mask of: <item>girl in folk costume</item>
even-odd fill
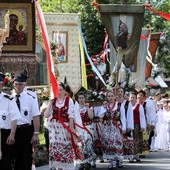
[[[74,120],[76,123],[76,117],[74,112],[75,110],[73,100],[69,97],[65,95],[65,87],[63,83],[59,83],[59,92],[58,97],[50,101],[44,114],[44,116],[48,118],[52,118],[48,124],[50,145],[49,143],[49,159],[50,167],[51,169],[56,168],[58,168],[58,170],[74,170],[76,166],[76,158],[82,159],[82,154],[80,149],[75,140],[80,140],[76,132],[75,134],[74,125]]]
[[[126,134],[124,136],[123,154],[124,159],[125,158],[129,158],[132,157],[133,153],[133,144],[134,144],[132,131],[134,130],[134,125],[133,110],[132,105],[129,101],[129,99],[124,96],[126,96],[124,88],[120,87],[119,87],[117,91],[117,102],[122,106],[125,108],[126,127]],[[123,159],[117,161],[118,165],[119,168],[123,167]]]
[[[116,161],[121,159],[119,158],[122,157],[123,153],[123,135],[126,131],[126,127],[125,110],[123,106],[120,105],[119,106],[117,101],[115,101],[115,97],[113,91],[108,91],[106,95],[108,102],[104,102],[103,107],[102,106],[99,115],[99,117],[102,118],[101,133],[101,142],[102,146],[103,156],[104,159],[108,159],[110,162],[109,169],[116,169]]]
[[[131,93],[129,98],[133,108],[134,118],[134,129],[133,134],[134,144],[133,153],[133,157],[129,159],[130,164],[131,163],[135,161],[140,162],[140,160],[138,154],[141,154],[142,152],[142,133],[146,128],[146,121],[145,117],[144,110],[143,106],[137,102],[136,101],[137,97],[135,93],[133,92]]]
[[[99,103],[99,106],[95,106],[94,109],[94,115],[92,124],[93,126],[93,139],[94,151],[96,155],[93,160],[91,164],[92,166],[92,168],[96,168],[96,159],[99,158],[100,162],[100,163],[104,163],[103,155],[102,150],[100,138],[101,130],[101,123],[99,118],[100,108],[102,107]]]
[[[91,107],[89,107],[89,103],[86,103],[85,95],[83,91],[82,93],[81,90],[77,95],[78,106],[78,110],[80,114],[82,121],[83,125],[83,129],[81,131],[82,145],[83,155],[83,159],[80,165],[79,170],[86,170],[90,169],[91,165],[91,161],[92,161],[95,155],[93,149],[93,128],[92,124],[93,114],[93,108]],[[76,102],[75,107],[77,106],[77,103]],[[81,127],[76,124],[77,126],[81,128]]]

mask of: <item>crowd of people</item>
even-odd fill
[[[45,124],[44,123],[45,131],[46,144],[49,155],[49,168],[52,170],[74,170],[78,161],[80,162],[79,170],[87,170],[91,168],[96,168],[96,162],[98,158],[102,162],[107,161],[109,164],[108,169],[123,168],[123,159],[128,159],[129,163],[140,162],[140,158],[146,156],[151,151],[164,150],[166,151],[170,149],[170,99],[168,94],[161,96],[161,93],[156,93],[151,99],[149,89],[145,88],[141,90],[128,92],[128,96],[120,85],[106,91],[104,100],[99,105],[95,105],[90,101],[86,101],[86,93],[82,91],[78,92],[73,100],[72,93],[70,93],[63,83],[59,83],[59,93],[57,97],[48,101],[44,101],[39,112],[39,105],[35,94],[26,89],[27,74],[24,72],[14,76],[14,84],[15,90],[12,95],[8,95],[3,92],[3,82],[5,75],[1,73],[0,76],[0,126],[1,131],[0,164],[0,169],[7,170],[31,170],[33,161],[32,156],[33,148],[39,141],[38,137],[40,125],[40,113],[44,116]]]
[[[63,83],[59,83],[59,94],[57,98],[50,101],[48,105],[45,108],[43,103],[43,114],[46,118],[46,127],[49,132],[49,136],[45,135],[49,141],[49,151],[50,167],[52,170],[57,168],[60,170],[71,170],[75,169],[77,160],[80,160],[80,165],[79,170],[87,170],[91,168],[95,168],[97,166],[96,161],[98,159],[102,162],[109,161],[109,165],[108,169],[116,169],[117,167],[122,168],[124,159],[128,159],[129,163],[140,162],[140,158],[146,156],[150,151],[163,149],[168,150],[170,145],[169,133],[170,125],[170,101],[168,95],[160,97],[161,93],[157,93],[152,99],[150,96],[149,89],[145,88],[139,91],[131,91],[127,97],[123,88],[118,86],[105,92],[105,98],[100,106],[94,106],[91,102],[86,100],[86,96],[85,92],[81,91],[76,95],[75,100],[71,99],[71,95],[66,90]],[[160,123],[163,123],[162,128],[160,128]]]

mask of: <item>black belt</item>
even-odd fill
[[[27,127],[31,126],[31,125],[27,123],[28,124],[17,125],[17,128],[23,127]]]

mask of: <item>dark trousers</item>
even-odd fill
[[[151,130],[150,134],[149,135],[149,150],[151,145],[152,139],[152,138],[154,135],[154,130]]]
[[[31,170],[32,168],[32,146],[31,141],[33,134],[33,130],[32,126],[26,126],[24,127],[18,127],[16,131],[14,152],[15,151],[14,155],[15,163],[14,170]]]
[[[46,148],[49,154],[49,132],[47,128],[45,128],[44,131],[45,142]]]
[[[2,129],[1,130],[1,143],[2,159],[0,161],[0,170],[11,170],[11,153],[12,145],[7,145],[6,142],[8,137],[10,133],[10,130]]]

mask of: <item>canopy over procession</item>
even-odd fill
[[[116,170],[118,168],[126,168],[125,161],[129,163],[140,163],[153,152],[163,152],[170,151],[170,94],[168,81],[169,73],[169,61],[161,61],[159,51],[163,49],[167,59],[170,52],[167,44],[162,48],[162,44],[166,42],[170,34],[169,30],[163,31],[157,26],[157,33],[151,24],[146,26],[146,22],[153,23],[149,13],[156,16],[154,20],[159,19],[169,24],[170,14],[163,11],[157,10],[159,6],[169,4],[163,1],[158,3],[156,7],[152,4],[144,3],[139,0],[127,2],[123,0],[112,2],[92,1],[80,4],[75,11],[66,0],[58,2],[49,2],[34,0],[11,0],[7,2],[0,0],[0,15],[1,19],[0,26],[0,170],[36,170],[39,166],[48,165],[48,170],[88,170],[100,167],[98,163],[107,163],[106,169]],[[60,5],[59,13],[52,12],[48,13],[46,9],[53,11],[55,4]],[[95,38],[92,23],[99,25],[94,29],[101,32]],[[80,14],[79,6],[85,10]],[[93,49],[96,54],[89,54]],[[68,13],[69,9],[75,13]],[[90,18],[94,21],[88,23]],[[86,12],[87,16],[82,14]]]

